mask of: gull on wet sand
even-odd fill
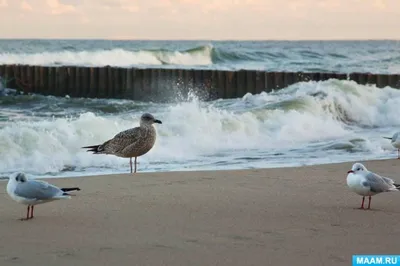
[[[379,175],[369,171],[363,164],[359,163],[354,163],[351,170],[347,172],[347,184],[351,191],[352,191],[363,197],[360,209],[364,209],[364,205],[365,197],[368,196],[369,198],[368,209],[370,209],[371,201],[371,196],[381,193],[385,192],[398,191],[400,190],[400,184],[396,184],[394,180]]]
[[[44,181],[39,180],[29,179],[27,177],[24,173],[17,173],[10,176],[6,189],[8,194],[11,198],[17,202],[22,204],[27,205],[27,213],[26,218],[22,218],[21,220],[28,220],[33,218],[34,206],[40,204],[62,199],[69,199],[71,195],[67,192],[76,190],[80,191],[79,187],[62,188],[52,185]]]
[[[130,167],[131,173],[133,173],[132,166],[132,158],[134,158],[134,173],[136,173],[137,165],[137,157],[141,156],[145,154],[151,150],[155,143],[156,139],[156,131],[153,125],[155,123],[163,124],[160,120],[154,118],[154,116],[148,113],[144,113],[141,117],[140,122],[140,126],[123,131],[114,136],[113,138],[101,144],[97,145],[83,147],[81,148],[86,148],[88,152],[93,152],[93,154],[107,154],[114,155],[118,157],[126,158],[130,158]]]
[[[392,146],[396,148],[398,152],[398,159],[400,159],[400,132],[395,132],[397,133],[394,133],[392,137],[383,137],[383,138],[391,140],[391,142]]]

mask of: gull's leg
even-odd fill
[[[370,209],[371,200],[371,196],[369,196],[369,198],[368,209]]]
[[[21,221],[26,220],[30,219],[29,218],[30,205],[27,206],[27,211],[26,218],[20,218]]]
[[[400,149],[398,149],[398,159],[400,159]]]
[[[31,205],[31,213],[30,218],[31,220],[34,216],[33,215],[34,209],[34,205]]]
[[[130,158],[130,168],[132,174],[132,158]]]
[[[365,197],[363,197],[362,200],[361,207],[358,209],[364,209],[364,205]]]
[[[134,171],[136,174],[137,168],[137,157],[135,157],[135,159],[134,163],[135,163]]]

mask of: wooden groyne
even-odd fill
[[[394,75],[362,73],[345,74],[341,73],[314,73],[292,72],[271,72],[247,70],[232,71],[210,70],[176,69],[151,69],[108,67],[54,66],[56,67],[24,65],[0,65],[0,77],[6,87],[16,89],[25,93],[37,93],[46,95],[97,98],[120,98],[147,101],[164,101],[179,94],[184,95],[191,91],[201,94],[208,99],[242,97],[248,92],[254,94],[280,89],[301,81],[321,81],[330,79],[351,80],[363,85],[370,84],[382,88],[388,86],[395,88],[400,88],[400,74]]]

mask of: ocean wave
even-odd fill
[[[220,164],[238,164],[248,157],[260,165],[264,158],[273,158],[277,154],[310,158],[319,152],[333,152],[382,154],[386,150],[390,150],[390,144],[384,141],[381,135],[390,133],[392,129],[400,125],[400,117],[396,114],[400,101],[400,91],[389,87],[380,90],[374,86],[359,85],[351,81],[330,80],[322,82],[301,82],[275,92],[253,95],[248,93],[243,98],[203,102],[194,96],[182,102],[165,104],[137,103],[129,101],[85,99],[69,99],[46,96],[48,102],[58,103],[59,109],[49,106],[44,108],[45,98],[36,98],[14,110],[10,107],[1,111],[3,115],[10,117],[8,121],[3,119],[0,125],[0,173],[6,173],[22,170],[36,174],[59,174],[66,171],[84,171],[88,169],[120,172],[127,168],[127,160],[112,156],[100,155],[95,156],[84,151],[79,147],[100,143],[125,129],[137,126],[142,112],[149,111],[162,120],[163,124],[157,126],[158,137],[155,148],[139,160],[141,170],[170,169],[181,169],[187,167],[216,166]],[[29,110],[41,106],[41,112],[48,112],[48,117],[41,117],[36,114],[21,115],[15,120],[11,113]],[[63,115],[51,116],[52,110],[67,110]],[[114,110],[111,112],[103,112],[104,109]]]
[[[95,50],[71,51],[68,49],[62,51],[33,53],[0,53],[0,63],[5,64],[47,65],[45,66],[63,65],[86,66],[114,66],[127,67],[141,65],[149,66],[174,65],[189,65],[193,66],[212,65],[212,57],[213,45],[206,45],[191,49],[180,51],[177,50],[173,51],[161,49],[155,50],[143,50],[133,51],[119,48],[107,50]]]

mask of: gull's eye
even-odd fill
[[[357,168],[357,171],[362,171],[362,169],[361,168]]]

